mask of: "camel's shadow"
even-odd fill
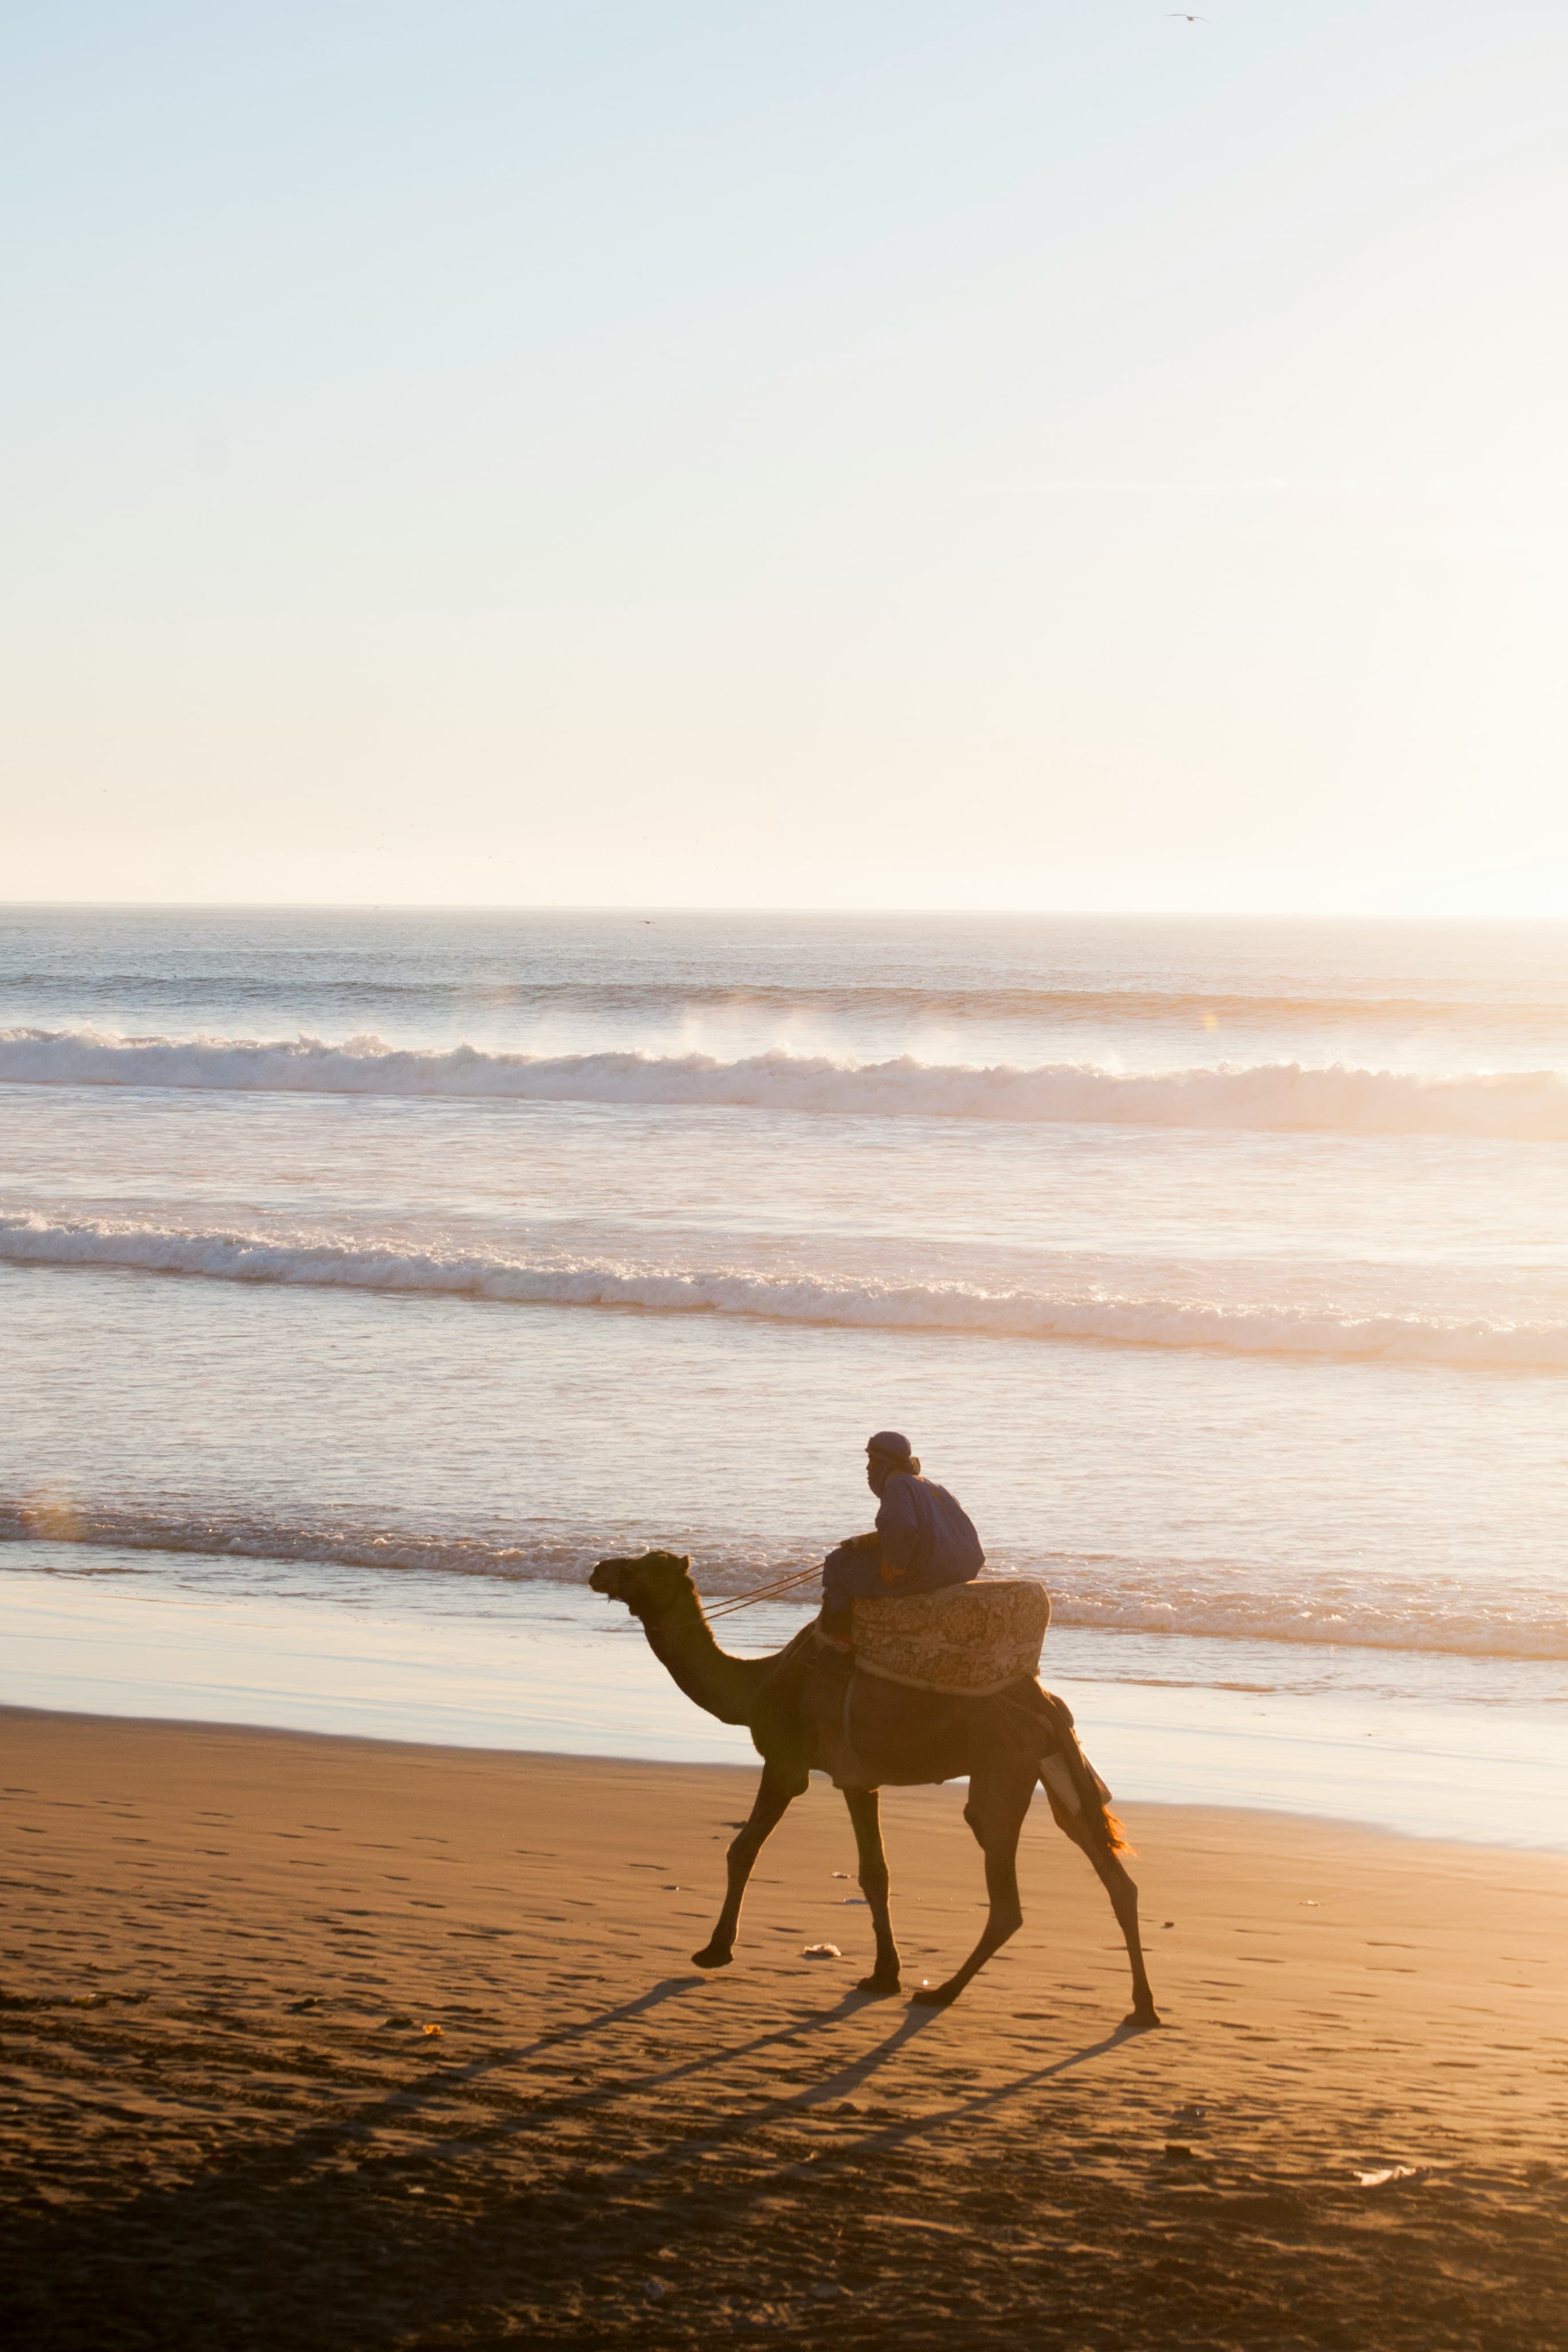
[[[634,2099],[692,2085],[744,2103],[727,2116],[673,2135],[658,2151],[600,2172],[603,2185],[679,2174],[691,2160],[737,2148],[768,2129],[847,2101],[949,2011],[910,2003],[879,2039],[794,2091],[763,2095],[733,2078],[733,2071],[766,2053],[795,2049],[889,1999],[854,1989],[821,2009],[613,2082],[578,2084],[531,2098],[526,2113],[495,2119],[470,2136],[493,2149],[531,2138],[545,2143],[559,2122],[614,2112]],[[467,2063],[435,2068],[419,2083],[405,2083],[326,2124],[315,2122],[293,2136],[288,2150],[295,2160],[315,2162],[349,2145],[364,2154],[384,2126],[405,2128],[413,2116],[502,2069],[573,2046],[705,1988],[710,1980],[693,1974],[662,1979],[640,1994],[530,2042],[484,2053]],[[989,2088],[846,2137],[841,2147],[816,2154],[816,2164],[845,2163],[980,2118],[1042,2084],[1111,2053],[1146,2030],[1126,2021],[1098,2040]],[[285,2152],[273,2147],[265,2160],[274,2167]]]
[[[527,2048],[511,2053],[520,2057],[582,2039],[648,2012],[683,1993],[701,1990],[709,1980],[697,1972],[664,1978],[639,1995],[544,2036]]]
[[[847,2099],[949,2013],[943,2009],[909,2002],[882,2038],[797,2091],[768,2097],[678,2144],[662,2159],[720,2149],[779,2122]],[[574,2111],[613,2106],[632,2088],[644,2095],[704,2077],[722,2077],[736,2065],[842,2025],[869,2007],[887,2004],[888,1996],[851,1990],[818,2011],[801,2015],[739,2042],[728,2042],[637,2077],[635,2084],[584,2088],[568,2101]],[[847,2151],[861,2156],[984,2115],[1061,2075],[1110,2055],[1152,2030],[1130,2019],[1098,2039],[981,2092],[853,2139]],[[618,2005],[554,2038],[551,2046],[605,2030],[704,1982],[703,1979],[676,1978],[663,1979],[636,2001]]]
[[[656,2154],[597,2172],[600,2194],[663,2178],[668,2186],[656,2211],[672,2212],[681,2202],[689,2167],[724,2154],[736,2155],[760,2136],[826,2110],[838,2110],[947,2012],[911,2004],[879,2042],[797,2091],[758,2099],[741,2111],[677,2136]],[[782,2179],[807,2168],[814,2177],[896,2153],[910,2145],[956,2129],[960,2133],[1054,2079],[1108,2057],[1152,2029],[1126,2020],[1107,2034],[993,2085],[907,2116],[889,2116],[867,2130],[850,2130],[837,2145],[804,2149],[799,2158],[763,2155],[764,2173]],[[770,2047],[788,2044],[845,2021],[878,1996],[852,1992],[816,2015],[796,2019],[786,2028],[710,2053],[639,2082],[641,2092],[718,2070]],[[617,2095],[587,2094],[588,2104],[611,2104]]]
[[[799,2015],[746,2039],[717,2045],[639,2078],[644,2088],[659,2087],[710,2071],[844,2023],[868,2009],[888,2006],[892,1995],[850,1989],[820,2011]],[[615,2005],[510,2053],[514,2060],[570,2044],[611,2029],[684,1994],[705,1989],[712,1980],[702,1975],[667,1977],[634,2000]],[[827,2077],[824,2090],[805,2095],[811,2100],[830,2091],[840,2096],[846,2082],[867,2080],[921,2033],[943,2021],[949,2010],[906,2000],[891,2031],[869,2050]],[[994,2095],[1011,2095],[1114,2051],[1152,2030],[1129,2019],[1094,2042],[1026,2074]],[[615,2097],[615,2093],[588,2091],[574,2103],[580,2105]]]

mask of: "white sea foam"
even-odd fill
[[[700,1053],[661,1057],[628,1051],[539,1056],[461,1046],[445,1051],[395,1048],[370,1035],[334,1045],[307,1035],[289,1041],[121,1036],[110,1033],[14,1028],[0,1032],[0,1082],[747,1108],[805,1113],[1021,1122],[1103,1122],[1194,1129],[1454,1135],[1541,1140],[1568,1140],[1568,1075],[1559,1070],[1428,1075],[1346,1066],[1231,1065],[1142,1075],[1075,1064],[1025,1067],[928,1064],[908,1057],[858,1064],[776,1051],[727,1063]]]
[[[1544,1370],[1568,1370],[1568,1327],[1555,1325],[1314,1312],[1289,1306],[1227,1306],[1110,1294],[1098,1287],[1064,1295],[995,1290],[954,1281],[903,1284],[773,1275],[749,1270],[640,1267],[567,1257],[526,1259],[353,1244],[298,1231],[287,1236],[175,1228],[118,1219],[0,1215],[0,1259],[40,1265],[96,1266],[227,1281],[434,1294],[507,1303],[743,1317],[817,1326],[985,1333],[1045,1341],[1082,1341],[1168,1349],[1209,1349],[1258,1356],[1328,1357]]]
[[[1054,1627],[1205,1639],[1543,1660],[1568,1659],[1568,1625],[1534,1598],[1458,1588],[1450,1580],[1428,1580],[1415,1590],[1334,1580],[1332,1591],[1260,1589],[1238,1562],[1206,1570],[1202,1563],[1014,1553],[1000,1571],[1038,1578],[1052,1591]],[[156,1552],[204,1561],[320,1563],[321,1567],[581,1586],[595,1558],[630,1547],[610,1528],[540,1528],[520,1542],[346,1522],[69,1504],[58,1495],[0,1496],[0,1542],[72,1546],[86,1565],[95,1552]],[[809,1544],[699,1546],[693,1567],[700,1590],[710,1597],[746,1593],[777,1575],[811,1564]],[[745,1647],[745,1618],[725,1629]]]

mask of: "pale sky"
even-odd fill
[[[0,597],[5,608],[0,898],[1568,912],[1568,19],[1559,0],[1210,0],[1201,25],[1115,0],[92,0],[54,9],[4,0],[0,172],[5,235]]]

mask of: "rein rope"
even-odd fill
[[[820,1565],[814,1566],[763,1585],[742,1596],[728,1599],[704,1612],[709,1623],[772,1598],[820,1576]]]

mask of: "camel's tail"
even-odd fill
[[[1042,1715],[1051,1735],[1051,1745],[1039,1759],[1038,1775],[1058,1825],[1079,1845],[1095,1844],[1112,1854],[1133,1853],[1123,1826],[1110,1808],[1110,1792],[1089,1761],[1077,1737],[1070,1709],[1056,1696],[1041,1691]]]

